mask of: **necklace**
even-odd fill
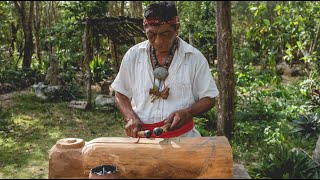
[[[178,44],[178,39],[176,39],[173,44],[169,52],[169,54],[165,62],[165,65],[163,67],[159,65],[155,50],[152,45],[150,48],[152,61],[153,61],[154,68],[153,73],[154,77],[158,79],[159,80],[165,80],[166,78],[169,74],[168,69],[171,63],[174,56],[174,54]]]
[[[151,58],[154,71],[153,69],[154,80],[152,90],[151,87],[149,93],[151,97],[151,102],[152,102],[156,99],[160,98],[160,97],[166,100],[169,94],[169,88],[165,86],[164,82],[166,78],[167,78],[169,74],[168,69],[171,63],[176,49],[178,45],[178,39],[176,38],[170,50],[164,66],[163,67],[159,65],[156,55],[155,48],[154,50],[153,46],[150,46]],[[155,85],[155,79],[158,79],[159,81],[159,87]],[[160,92],[161,83],[162,81],[165,88]]]

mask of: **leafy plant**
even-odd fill
[[[289,149],[288,145],[284,144],[281,144],[274,146],[274,151],[263,158],[262,162],[261,162],[254,166],[249,170],[261,178],[284,179],[310,179],[319,177],[319,171],[320,165],[307,154],[303,149],[299,148],[295,148]]]
[[[301,115],[295,120],[292,121],[294,128],[291,132],[294,133],[302,134],[303,135],[307,138],[308,138],[311,136],[318,136],[320,132],[320,117],[317,112],[316,114]]]
[[[105,60],[102,58],[98,56],[94,58],[93,61],[90,62],[90,69],[91,69],[94,82],[99,82],[103,80],[104,79],[108,79],[108,77],[112,76],[114,72],[111,65],[109,61]]]
[[[320,105],[320,89],[314,89],[311,95],[312,99],[312,104],[319,107]]]
[[[196,129],[200,132],[201,136],[211,136],[213,135],[212,132],[209,131],[207,127],[207,125],[208,119],[203,118],[199,118],[195,117],[194,120],[195,125]]]
[[[70,84],[70,85],[61,86],[57,88],[51,87],[49,91],[48,88],[45,91],[44,89],[44,94],[46,95],[49,100],[54,101],[60,100],[61,101],[67,101],[75,99],[82,96],[81,92],[80,87],[74,84]]]

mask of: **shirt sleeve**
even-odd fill
[[[129,86],[131,81],[129,69],[129,64],[130,60],[129,55],[131,51],[129,50],[124,56],[121,63],[119,71],[114,81],[111,85],[112,89],[126,96],[130,99],[132,96],[132,90],[131,86]]]
[[[218,91],[217,87],[210,70],[208,62],[202,54],[198,54],[197,57],[199,61],[196,71],[193,83],[193,94],[195,98],[196,101],[205,97],[209,97],[211,98],[215,97],[219,95],[219,91]]]

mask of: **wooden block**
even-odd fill
[[[120,178],[138,179],[153,178],[233,178],[233,166],[232,149],[227,139],[223,136],[214,136],[216,137],[178,138],[165,139],[161,138],[151,138],[149,139],[143,138],[137,143],[138,138],[106,137],[98,138],[85,143],[78,139],[77,140],[63,139],[51,148],[49,155],[49,178],[88,178],[91,169],[100,165],[111,164],[116,165],[120,172]]]
[[[69,107],[74,108],[86,110],[88,107],[88,103],[85,101],[71,101],[69,105]]]

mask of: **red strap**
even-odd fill
[[[163,132],[160,136],[156,136],[159,138],[171,138],[179,136],[193,129],[194,125],[194,123],[193,118],[192,120],[183,126],[178,129],[174,130],[175,131]],[[151,139],[157,137],[154,135],[153,130],[154,128],[163,126],[165,124],[164,121],[162,121],[157,123],[151,124],[143,124],[143,128],[144,130],[148,130],[152,131]]]

